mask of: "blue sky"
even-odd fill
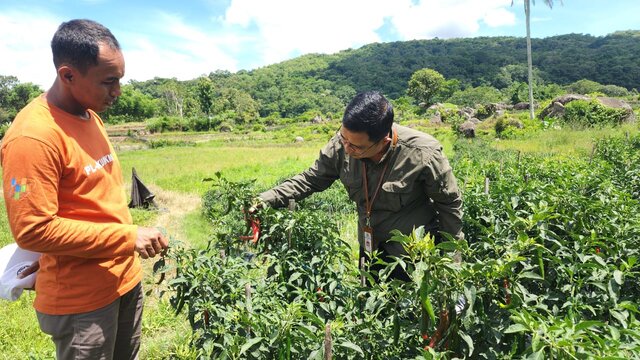
[[[192,79],[218,69],[236,71],[243,69],[249,70],[275,63],[307,53],[333,53],[350,48],[357,48],[368,43],[418,39],[494,36],[502,35],[525,37],[523,0],[487,0],[182,0],[165,0],[145,1],[123,0],[0,0],[0,75],[15,75],[22,82],[33,82],[47,89],[55,77],[49,46],[50,39],[60,23],[75,18],[87,18],[95,20],[110,28],[121,44],[126,60],[126,80],[145,80],[155,77],[174,77],[181,80]],[[640,0],[573,0],[555,1],[552,9],[548,8],[543,0],[537,0],[532,8],[532,37],[539,38],[562,34],[575,33],[603,36],[618,30],[640,29]]]

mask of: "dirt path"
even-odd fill
[[[185,232],[182,226],[182,220],[187,214],[196,210],[201,204],[201,200],[200,196],[191,194],[186,194],[162,189],[150,184],[149,189],[155,196],[156,202],[160,208],[160,212],[153,226],[165,228],[169,234],[186,242]]]
[[[166,229],[168,235],[172,238],[184,243],[189,243],[183,224],[183,220],[186,215],[198,209],[201,204],[201,198],[196,195],[181,193],[163,189],[154,185],[150,184],[149,189],[155,196],[155,200],[160,209],[159,214],[154,223],[150,226]],[[166,281],[161,284],[155,284],[157,276],[153,274],[153,265],[160,257],[150,259],[142,260],[143,276],[145,280],[145,288],[155,290],[152,292],[148,292],[145,304],[153,307],[161,290],[166,290]]]
[[[145,339],[142,343],[141,350],[141,358],[159,358],[159,354],[166,354],[170,352],[175,343],[187,345],[188,339],[184,334],[189,334],[191,330],[184,314],[176,316],[166,303],[171,294],[167,284],[167,278],[160,284],[156,283],[160,276],[153,274],[153,265],[159,258],[142,260],[144,286],[145,290],[143,329]],[[201,200],[200,196],[166,190],[150,184],[148,189],[155,195],[155,199],[160,209],[158,216],[152,226],[165,228],[170,236],[184,242],[188,242],[184,229],[183,222],[185,216],[201,207]],[[161,304],[161,295],[165,303]]]

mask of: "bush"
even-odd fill
[[[257,132],[264,132],[266,131],[266,127],[262,124],[257,123],[252,126],[252,131]]]
[[[150,140],[148,143],[149,147],[153,149],[172,146],[179,147],[193,146],[197,145],[193,142],[182,140],[181,140],[180,140],[158,139],[160,140]]]
[[[502,94],[495,88],[488,86],[480,86],[473,88],[468,88],[464,90],[455,92],[447,101],[456,105],[473,107],[478,104],[485,105],[487,104],[501,102],[502,98]]]
[[[208,131],[212,129],[216,125],[212,117],[204,116],[197,116],[189,118],[189,126],[190,130],[197,131]]]
[[[163,116],[158,118],[152,118],[147,121],[147,130],[152,133],[170,131],[181,131],[189,128],[189,120],[175,116]]]
[[[495,124],[495,128],[496,136],[501,139],[514,138],[523,133],[525,128],[523,123],[519,120],[502,116],[504,117],[498,118]]]
[[[615,85],[603,85],[597,82],[583,79],[575,82],[566,86],[566,90],[572,93],[585,94],[600,93],[612,97],[621,97],[629,95],[629,92],[626,88]]]
[[[441,119],[443,123],[450,125],[452,130],[456,133],[460,133],[458,129],[461,124],[467,120],[467,118],[460,114],[457,108],[443,108],[441,111]]]
[[[596,100],[584,101],[586,100],[576,100],[566,104],[565,109],[564,122],[572,126],[585,127],[597,127],[615,125],[619,125],[626,117],[626,111],[622,109],[609,108],[601,104]]]
[[[620,86],[614,85],[603,85],[599,90],[608,96],[613,97],[622,97],[627,96],[629,95],[629,91],[625,88]]]

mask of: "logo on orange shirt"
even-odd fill
[[[15,178],[11,178],[11,185],[14,191],[13,199],[17,200],[20,198],[20,194],[22,193],[26,193],[27,189],[27,183],[26,179],[23,178],[21,182],[19,184]]]
[[[84,168],[86,175],[90,175],[101,169],[107,165],[108,164],[114,161],[114,158],[112,154],[109,154],[105,155],[94,163],[96,164],[89,164],[84,167]]]

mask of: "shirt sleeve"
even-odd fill
[[[2,148],[3,186],[4,196],[10,227],[17,244],[24,249],[36,252],[54,255],[65,255],[86,258],[110,258],[116,256],[130,256],[134,254],[137,234],[137,226],[117,223],[104,223],[75,219],[65,218],[58,216],[58,191],[59,181],[64,175],[63,159],[53,147],[37,139],[22,136],[13,140]]]
[[[450,164],[440,148],[425,158],[425,192],[433,202],[433,206],[438,213],[438,219],[441,231],[447,232],[458,239],[464,239],[464,234],[462,231],[462,197]]]
[[[331,186],[335,180],[339,179],[339,156],[337,139],[334,137],[320,152],[319,157],[309,169],[285,181],[281,184],[259,195],[259,197],[270,205],[277,208],[286,206],[289,199],[301,200],[316,192],[320,192]]]

